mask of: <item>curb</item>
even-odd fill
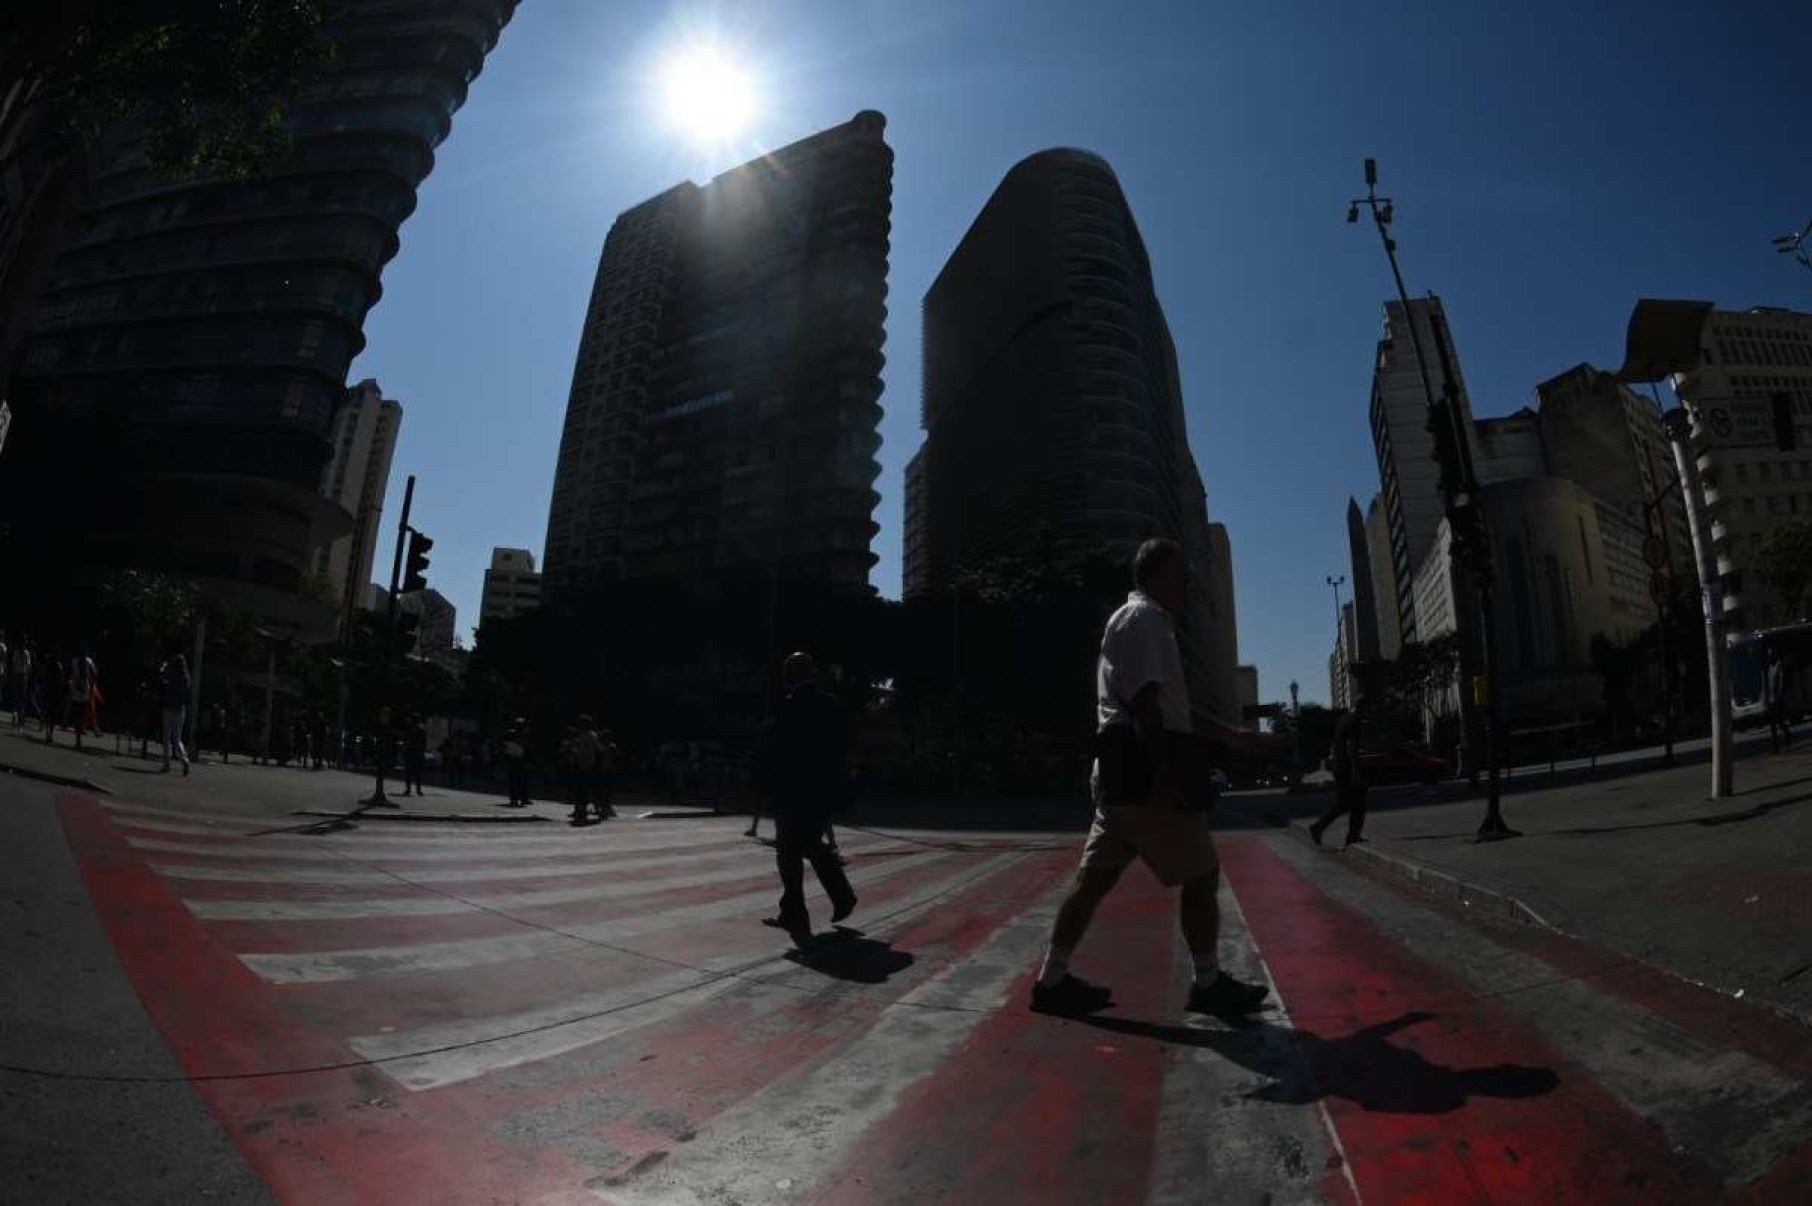
[[[1470,881],[1401,856],[1383,853],[1369,843],[1344,848],[1343,854],[1349,858],[1356,858],[1389,877],[1481,913],[1501,919],[1539,926],[1560,933],[1565,931],[1514,895]],[[1306,844],[1317,849],[1328,849],[1315,844],[1305,825],[1290,824],[1290,831]]]
[[[494,815],[442,813],[411,813],[398,810],[376,810],[362,807],[351,811],[298,810],[288,815],[340,820],[441,823],[508,824],[537,823],[551,823],[553,818],[532,814],[516,814]]]
[[[88,791],[97,794],[112,794],[110,790],[91,780],[60,775],[0,761],[0,772],[53,785]]]

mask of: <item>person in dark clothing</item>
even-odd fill
[[[173,757],[181,762],[184,776],[190,774],[190,759],[183,740],[191,689],[191,680],[185,656],[178,654],[165,663],[163,674],[164,691],[163,724],[164,751],[161,771],[168,773]]]
[[[1788,714],[1788,676],[1784,657],[1779,649],[1770,651],[1765,680],[1765,699],[1769,724],[1770,751],[1778,753],[1790,751],[1792,738]]]
[[[424,724],[420,720],[412,719],[407,724],[405,736],[404,765],[405,786],[402,795],[409,796],[412,788],[416,796],[423,796],[422,779],[427,743],[427,736]]]
[[[776,860],[782,891],[777,915],[764,922],[798,936],[810,933],[810,920],[804,900],[804,864],[809,860],[833,907],[832,924],[845,920],[858,902],[841,862],[823,842],[830,815],[846,802],[849,790],[848,759],[852,731],[844,708],[820,685],[818,663],[807,653],[793,653],[783,664],[782,680],[786,693],[766,741],[766,779],[776,826]]]
[[[512,722],[505,732],[504,749],[507,771],[509,796],[508,807],[528,807],[532,802],[529,795],[527,761],[527,748],[529,737],[526,721],[519,717]]]
[[[1329,758],[1334,777],[1334,797],[1328,809],[1310,827],[1311,836],[1318,846],[1326,829],[1341,815],[1347,815],[1346,845],[1364,844],[1363,829],[1366,812],[1366,787],[1361,769],[1364,701],[1356,699],[1354,708],[1343,713],[1336,722]]]

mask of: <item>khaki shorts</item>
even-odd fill
[[[1081,868],[1122,870],[1136,858],[1143,860],[1163,886],[1174,887],[1218,871],[1218,858],[1205,812],[1183,810],[1167,803],[1108,804],[1097,801],[1093,820],[1082,857]]]

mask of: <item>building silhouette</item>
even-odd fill
[[[847,122],[725,172],[703,187],[685,182],[619,215],[605,242],[576,361],[556,471],[543,559],[548,594],[611,580],[761,570],[852,587],[867,586],[874,524],[893,157],[879,112],[863,111]]]
[[[1199,713],[1238,723],[1237,637],[1226,532],[1212,535],[1201,479],[1189,448],[1174,346],[1156,293],[1146,248],[1115,174],[1105,160],[1084,150],[1056,149],[1033,154],[1008,171],[932,284],[923,301],[922,446],[906,470],[904,591],[909,598],[941,592],[992,561],[1048,548],[1056,555],[1106,554],[1126,562],[1141,539],[1160,534],[1179,539],[1190,564],[1190,598],[1180,632],[1192,702]]]
[[[498,547],[492,550],[490,565],[485,572],[480,607],[480,625],[495,619],[509,619],[539,608],[542,596],[542,576],[535,570],[535,560],[530,550]]]
[[[321,493],[353,517],[353,528],[346,536],[315,550],[312,571],[331,585],[334,597],[340,601],[342,626],[350,623],[358,607],[361,588],[371,580],[376,550],[381,538],[381,514],[403,413],[400,402],[384,398],[376,380],[366,379],[347,389],[334,420],[332,452],[321,478]]]
[[[1681,398],[1706,405],[1735,401],[1765,403],[1775,394],[1787,395],[1797,448],[1781,452],[1774,446],[1723,448],[1707,446],[1702,429],[1695,431],[1695,447],[1710,512],[1726,621],[1736,630],[1769,627],[1805,618],[1803,599],[1799,615],[1789,614],[1785,602],[1763,584],[1758,575],[1759,555],[1773,530],[1786,523],[1812,521],[1812,314],[1780,308],[1758,307],[1743,311],[1712,310],[1706,318],[1700,367],[1674,381]]]
[[[252,180],[201,179],[173,185],[150,171],[140,142],[120,130],[98,158],[86,203],[53,265],[10,389],[16,421],[0,506],[55,496],[59,505],[12,532],[18,553],[41,561],[155,568],[188,576],[293,634],[326,636],[339,608],[301,592],[316,550],[351,534],[352,516],[320,493],[350,363],[363,346],[362,322],[380,295],[380,271],[398,249],[398,232],[470,86],[515,8],[515,0],[356,0],[335,7],[323,33],[337,48],[332,62],[308,83],[286,119],[293,152],[267,176]],[[81,488],[70,485],[71,465],[81,466]]]
[[[1380,647],[1370,547],[1364,518],[1355,499],[1349,497],[1346,519],[1349,548],[1350,575],[1355,613],[1354,655],[1357,660],[1367,661],[1380,656]]]
[[[1438,333],[1447,348],[1462,420],[1461,427],[1475,443],[1474,463],[1482,480],[1489,472],[1478,463],[1471,405],[1442,304],[1437,297],[1410,300],[1407,312],[1400,301],[1386,301],[1384,333],[1377,345],[1370,402],[1370,422],[1390,537],[1400,642],[1417,640],[1413,586],[1417,568],[1426,557],[1445,514],[1433,439],[1428,430],[1428,398],[1421,381],[1409,325],[1412,321],[1435,397],[1442,398],[1444,383],[1434,340]]]

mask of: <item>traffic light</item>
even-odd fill
[[[1789,393],[1782,391],[1770,393],[1769,398],[1777,448],[1780,452],[1796,451],[1796,430],[1792,410],[1792,399]]]
[[[428,554],[433,545],[432,539],[417,531],[411,530],[407,547],[404,579],[400,593],[408,593],[423,590],[427,585],[425,575],[429,562]]]
[[[407,610],[403,610],[398,613],[396,635],[398,648],[401,653],[408,654],[413,652],[417,642],[421,620],[420,614]]]

